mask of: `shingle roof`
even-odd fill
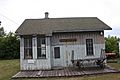
[[[20,35],[24,35],[39,34],[49,34],[55,32],[67,32],[82,31],[98,31],[105,30],[109,30],[113,29],[111,28],[99,19],[96,17],[79,17],[75,18],[57,18],[41,19],[26,19],[16,31],[17,34]]]

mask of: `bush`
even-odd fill
[[[110,36],[110,35],[107,37],[105,37],[105,49],[106,53],[116,53],[117,57],[119,54],[119,47],[118,42],[119,38],[115,36]]]
[[[19,57],[19,39],[18,41],[17,36],[12,33],[9,33],[9,34],[3,37],[0,37],[0,59],[18,59]]]

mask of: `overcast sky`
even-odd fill
[[[44,18],[44,14],[45,12],[49,12],[49,18],[64,17],[97,17],[103,21],[113,29],[112,31],[105,31],[105,36],[110,35],[115,35],[120,37],[120,4],[120,0],[0,0],[0,20],[2,23],[2,25],[0,26],[4,27],[4,28],[6,32],[11,32],[9,31],[15,32],[15,31],[25,19],[35,19]]]

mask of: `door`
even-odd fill
[[[75,54],[73,47],[74,46],[63,46],[59,47],[53,47],[53,67],[61,66],[62,67],[67,67],[72,66],[72,64],[71,60],[74,59],[74,52]]]
[[[74,59],[74,45],[67,45],[66,43],[65,50],[65,63],[66,67],[72,66],[72,64],[71,60]]]
[[[53,47],[53,67],[58,66],[62,66],[62,62],[61,57],[60,47]]]

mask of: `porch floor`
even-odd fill
[[[23,78],[37,78],[52,77],[62,77],[77,76],[92,75],[100,74],[113,73],[120,73],[120,70],[113,69],[109,67],[107,67],[103,69],[97,68],[92,69],[94,68],[90,69],[88,69],[88,68],[80,70],[81,69],[70,68],[66,68],[58,70],[54,69],[56,70],[45,70],[31,71],[21,71],[17,73],[17,74],[12,77],[12,79]]]

